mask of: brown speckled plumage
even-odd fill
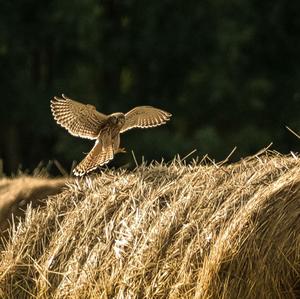
[[[56,96],[51,102],[51,110],[55,120],[71,134],[80,137],[90,139],[96,139],[95,145],[85,158],[79,163],[73,171],[75,175],[81,176],[107,163],[114,158],[114,154],[125,151],[119,148],[120,142],[120,134],[132,128],[146,128],[155,127],[166,123],[170,119],[171,114],[160,109],[149,106],[140,106],[133,109],[125,114],[120,112],[107,115],[98,112],[93,105],[79,103],[63,95],[62,98]]]

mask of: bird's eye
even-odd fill
[[[124,117],[121,115],[122,116],[118,117],[118,122],[119,124],[123,124],[124,122]]]
[[[117,122],[117,117],[113,116],[112,117],[111,119],[113,124],[116,124]]]

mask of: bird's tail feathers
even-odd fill
[[[79,176],[81,176],[90,172],[97,168],[99,166],[101,166],[107,163],[111,160],[112,160],[114,156],[112,143],[110,142],[106,142],[106,144],[98,141],[96,141],[96,143],[92,149],[86,157],[77,165],[73,171],[74,175]]]

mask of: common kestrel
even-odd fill
[[[78,137],[96,140],[94,146],[84,159],[77,165],[73,172],[77,176],[81,176],[107,163],[114,158],[115,153],[125,152],[124,148],[120,148],[120,134],[132,128],[146,128],[158,126],[166,123],[170,119],[171,114],[165,111],[149,106],[142,106],[136,107],[125,114],[120,112],[114,113],[107,115],[98,112],[94,106],[89,104],[83,104],[69,98],[62,94],[62,98],[56,96],[51,102],[51,110],[55,120],[71,134]]]

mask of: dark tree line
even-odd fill
[[[50,113],[49,102],[53,96],[63,93],[75,99],[94,104],[101,112],[126,111],[136,105],[155,105],[173,113],[173,119],[169,125],[158,129],[130,132],[122,138],[122,143],[130,152],[132,148],[138,157],[145,156],[146,160],[165,158],[170,159],[177,153],[186,154],[194,149],[198,149],[198,155],[208,154],[215,159],[224,159],[234,146],[238,147],[235,158],[253,153],[273,141],[275,149],[282,152],[299,150],[299,141],[285,129],[284,124],[300,132],[300,32],[300,1],[234,1],[207,0],[201,1],[156,0],[151,1],[125,0],[45,1],[22,0],[18,1],[1,1],[0,14],[0,74],[1,86],[0,117],[1,127],[0,154],[6,172],[16,171],[20,164],[25,168],[32,169],[41,161],[57,159],[68,169],[73,160],[79,160],[92,144],[75,138],[56,125]],[[131,155],[118,157],[116,164],[132,163]]]

